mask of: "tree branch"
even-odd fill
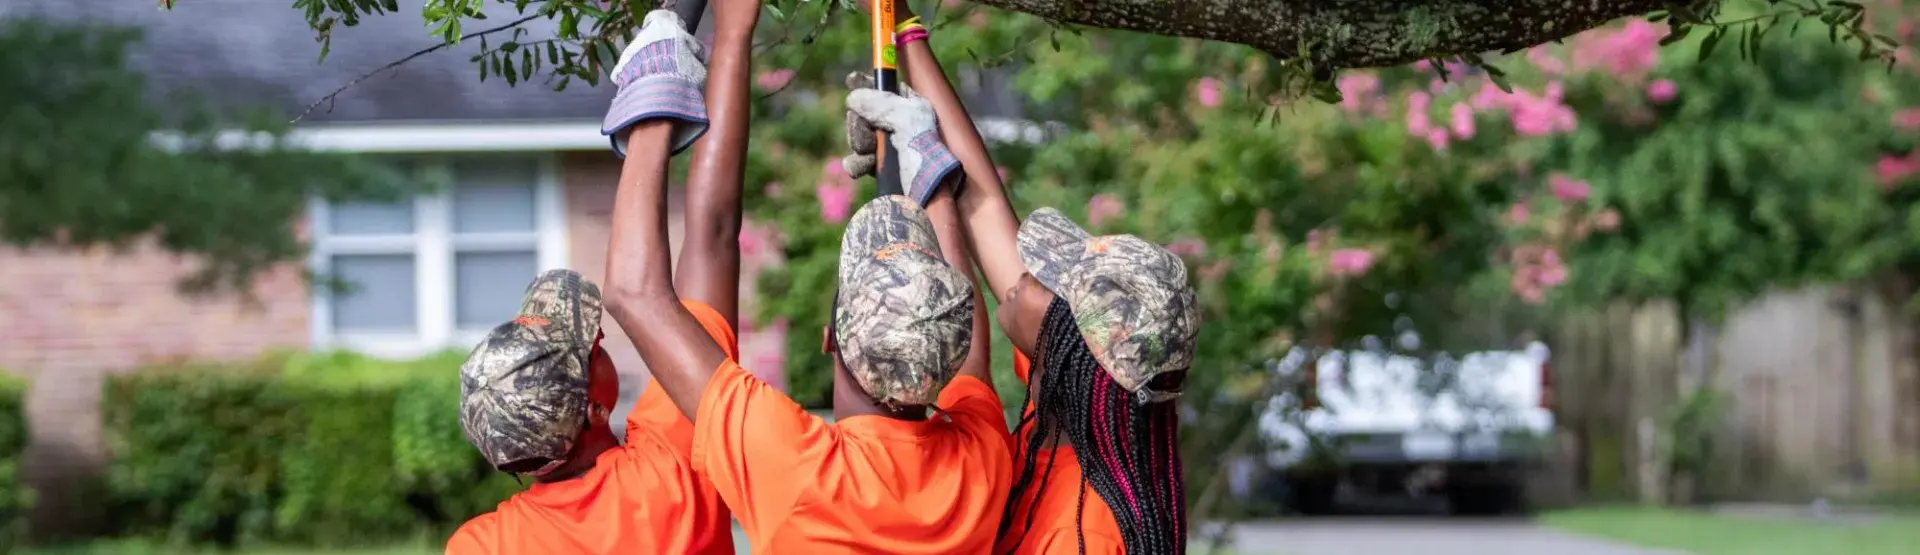
[[[297,123],[316,109],[322,104],[328,104],[331,112],[332,103],[339,95],[360,83],[378,74],[392,70],[414,59],[449,47],[457,43],[442,42],[433,46],[425,48],[359,76],[310,104],[289,123]],[[542,15],[536,12],[496,27],[489,28],[461,36],[460,41],[469,40],[494,33],[515,28]]]
[[[1519,49],[1564,38],[1622,17],[1642,15],[1666,8],[1679,0],[1076,0],[976,0],[981,3],[1064,23],[1245,44],[1282,59],[1299,59],[1303,45],[1310,51],[1316,67],[1331,69],[1390,66],[1439,56]]]

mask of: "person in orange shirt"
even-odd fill
[[[691,463],[694,427],[658,387],[647,387],[628,416],[625,446],[616,441],[607,420],[618,395],[617,372],[600,343],[603,306],[599,287],[572,271],[556,270],[542,274],[529,289],[518,318],[493,330],[462,367],[462,423],[471,441],[496,468],[533,477],[535,484],[501,504],[496,511],[471,519],[448,541],[447,554],[548,554],[679,553],[734,554],[729,511],[709,481],[697,475]],[[700,92],[706,73],[701,48],[672,12],[652,12],[612,73],[618,88],[604,127],[619,155],[626,156],[627,134],[637,123],[667,122],[672,138],[646,154],[663,157],[682,150],[704,135],[692,159],[687,212],[688,226],[678,278],[686,297],[679,301],[706,338],[730,356],[738,355],[734,324],[738,302],[741,165],[745,148],[750,37],[761,6],[754,0],[716,1],[715,80],[706,84],[715,116],[708,134],[707,105]]]
[[[676,283],[668,277],[664,174],[672,128],[665,122],[642,122],[634,127],[613,210],[607,305],[673,404],[695,423],[692,463],[732,508],[755,553],[977,554],[991,551],[1011,480],[1010,447],[1000,400],[988,384],[986,343],[971,340],[989,324],[970,277],[952,263],[968,261],[949,185],[957,176],[958,164],[938,141],[907,141],[935,134],[931,117],[890,127],[902,154],[898,164],[909,195],[875,198],[851,217],[843,238],[836,301],[829,337],[835,360],[835,425],[808,413],[784,394],[746,372],[700,328],[698,320],[677,301]]]
[[[966,232],[992,288],[1000,293],[997,319],[1016,347],[1016,374],[1030,385],[1030,403],[1014,434],[1017,476],[994,553],[1184,554],[1186,546],[1186,514],[1178,436],[1177,396],[1191,361],[1200,318],[1183,261],[1164,248],[1132,236],[1092,236],[1050,207],[1035,211],[1023,224],[1014,214],[979,133],[970,125],[947,125],[939,129],[966,170],[967,182],[957,197]],[[897,102],[897,110],[866,115],[882,126],[889,120],[934,116],[946,121],[971,121],[927,45],[928,31],[897,2],[896,13],[905,18],[897,33],[908,82],[924,91],[929,105]],[[854,174],[871,167],[874,149],[857,147],[843,164]],[[1039,364],[1029,377],[1028,354]]]

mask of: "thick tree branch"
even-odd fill
[[[1317,68],[1382,67],[1446,55],[1519,49],[1563,38],[1623,17],[1642,15],[1673,5],[1677,0],[976,0],[981,3],[1065,23],[1246,44],[1283,59],[1298,58],[1303,43],[1310,48]]]

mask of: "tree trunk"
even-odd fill
[[[977,0],[981,3],[1065,23],[1246,44],[1282,59],[1297,59],[1304,45],[1319,68],[1387,67],[1443,55],[1516,50],[1570,36],[1619,18],[1647,14],[1677,2],[1667,0]]]

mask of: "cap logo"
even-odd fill
[[[889,259],[903,251],[911,251],[920,252],[930,257],[939,258],[939,257],[916,244],[910,243],[895,243],[886,246],[876,251],[874,255],[876,259],[885,260]]]
[[[1095,254],[1101,254],[1106,252],[1109,248],[1112,242],[1112,237],[1099,237],[1089,240],[1086,244],[1086,251]]]
[[[517,324],[528,327],[542,327],[550,325],[550,321],[543,317],[531,315],[523,315],[516,318],[514,321]]]

